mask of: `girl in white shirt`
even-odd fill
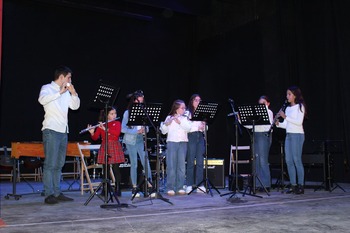
[[[304,193],[304,168],[302,162],[302,153],[303,145],[305,138],[303,126],[303,121],[306,114],[306,106],[300,89],[296,86],[292,86],[287,89],[287,99],[290,104],[286,109],[285,112],[281,111],[277,114],[284,119],[282,123],[276,122],[276,126],[282,128],[286,129],[285,150],[285,158],[287,166],[291,186],[287,193],[302,194]]]
[[[185,179],[185,161],[187,150],[188,137],[187,134],[191,128],[191,123],[187,116],[184,116],[186,106],[183,100],[174,100],[171,110],[165,121],[161,123],[160,129],[163,134],[167,134],[167,156],[166,160],[167,164],[166,170],[167,174],[167,195],[175,195],[176,192],[182,195],[186,193],[183,187]]]

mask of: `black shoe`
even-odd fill
[[[67,201],[71,201],[75,200],[64,195],[62,194],[64,193],[60,193],[60,195],[56,197],[56,200],[59,201],[63,201],[63,202]]]
[[[296,193],[294,194],[304,194],[304,189],[303,185],[298,185],[297,190],[296,188]]]
[[[291,185],[290,188],[285,192],[288,194],[296,194],[297,192],[297,186],[295,185]]]
[[[47,204],[57,204],[58,202],[57,198],[53,195],[49,195],[49,196],[45,198],[44,202]]]

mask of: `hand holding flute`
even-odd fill
[[[106,122],[99,122],[99,124],[97,124],[93,126],[92,127],[89,123],[87,128],[80,131],[79,134],[81,134],[89,131],[90,133],[94,131],[91,131],[98,127],[103,128],[101,129],[105,130],[104,124],[105,126]],[[107,123],[114,121],[119,119],[119,117],[117,117],[113,119],[108,121]]]
[[[272,131],[274,126],[276,125],[277,126],[279,125],[279,121],[278,118],[281,117],[285,119],[286,117],[285,113],[284,112],[287,106],[288,106],[288,102],[286,99],[285,101],[278,113],[276,114],[275,118],[274,118],[269,130],[266,134],[267,137],[269,137]]]
[[[181,122],[178,118],[182,115],[174,115],[176,116],[172,116],[167,119],[164,123],[167,127],[168,126],[174,121],[178,124],[182,123]]]
[[[93,125],[88,124],[87,127],[88,130],[89,128],[88,132],[89,131],[91,135],[94,135],[95,129],[97,127],[102,128],[100,129],[105,130],[105,128],[104,123],[100,122],[99,124],[93,127],[91,126]]]
[[[275,125],[277,125],[278,127],[279,123],[278,118],[281,117],[284,119],[286,118],[286,116],[284,112],[284,111],[281,110],[277,113],[276,118]]]

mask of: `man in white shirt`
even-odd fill
[[[55,69],[54,80],[50,83],[42,86],[38,100],[41,105],[43,105],[45,113],[42,130],[43,136],[43,141],[45,157],[44,166],[43,180],[45,195],[45,204],[56,204],[60,201],[73,201],[73,199],[65,196],[62,194],[60,186],[61,172],[65,162],[69,131],[68,126],[68,113],[69,109],[75,110],[80,107],[80,100],[76,91],[71,81],[72,71],[68,67],[62,66]]]

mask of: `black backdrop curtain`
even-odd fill
[[[350,145],[349,136],[350,128],[347,120],[350,113],[348,104],[349,72],[348,64],[349,60],[349,30],[346,26],[349,22],[348,12],[349,4],[342,1],[309,1],[282,0],[273,2],[276,6],[276,13],[263,17],[258,17],[245,24],[212,38],[207,39],[200,44],[199,55],[201,90],[207,96],[213,95],[223,100],[229,96],[234,99],[237,104],[255,103],[260,95],[265,94],[271,97],[273,111],[277,112],[285,99],[287,86],[297,85],[301,88],[308,107],[308,117],[304,123],[306,138],[304,149],[305,154],[321,153],[324,142],[329,143],[329,148],[334,157],[338,180],[349,180],[348,168],[348,158]],[[223,124],[221,129],[228,128],[228,143],[233,144],[235,140],[232,123],[233,119],[229,119]],[[278,141],[284,136],[279,130],[275,130],[274,142],[270,153],[278,153],[279,149]],[[249,144],[249,138],[241,135],[240,144]],[[224,139],[220,137],[214,137],[215,145]]]

